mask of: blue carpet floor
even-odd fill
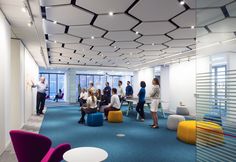
[[[71,144],[73,148],[86,146],[93,147],[98,147],[107,151],[109,155],[106,162],[175,162],[188,162],[195,161],[195,146],[193,145],[186,144],[177,140],[175,131],[171,131],[166,128],[166,119],[160,118],[159,121],[160,129],[152,129],[148,126],[152,121],[149,114],[144,122],[139,122],[135,120],[136,114],[135,112],[131,112],[128,117],[124,116],[124,123],[109,123],[105,121],[103,127],[90,127],[78,124],[77,123],[80,117],[79,107],[69,107],[50,107],[47,111],[39,133],[48,136],[53,142],[53,147],[61,143],[66,142]],[[117,137],[116,134],[125,134],[125,137]]]

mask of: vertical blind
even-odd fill
[[[197,138],[196,147],[197,161],[220,161],[225,162],[229,161],[236,162],[236,70],[229,70],[227,71],[225,66],[219,66],[217,67],[212,67],[211,72],[205,73],[198,73],[196,77],[196,91],[197,93],[196,97],[197,117],[198,122],[197,123]]]

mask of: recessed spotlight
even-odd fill
[[[114,46],[115,49],[118,47]]]
[[[83,52],[86,50],[82,49]]]
[[[57,24],[57,21],[53,21],[54,24]]]
[[[109,16],[113,16],[114,14],[111,10],[109,13]]]
[[[154,44],[156,43],[152,43],[152,46],[156,45]]]
[[[28,22],[27,24],[30,28],[32,26],[32,22]]]
[[[54,42],[55,43],[57,43],[56,39]]]
[[[137,30],[135,33],[136,35],[140,33],[138,32]]]
[[[131,51],[130,53],[131,57],[133,54]]]
[[[94,39],[96,37],[92,36],[91,35],[91,39]]]
[[[186,1],[182,0],[178,3],[180,3],[180,5],[184,5],[186,3],[184,2]]]
[[[24,7],[20,10],[25,13],[27,11],[26,7]]]
[[[194,29],[195,27],[196,26],[191,26],[191,29]]]

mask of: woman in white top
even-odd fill
[[[111,101],[107,108],[104,109],[104,113],[107,121],[109,111],[116,111],[120,110],[120,106],[121,106],[120,100],[117,94],[117,90],[116,88],[112,88],[112,94]]]
[[[150,94],[151,102],[151,107],[150,109],[153,121],[153,124],[149,126],[151,126],[153,128],[159,128],[158,123],[158,118],[157,114],[158,108],[160,101],[160,87],[159,80],[156,78],[154,78],[152,82],[153,86]]]
[[[83,88],[80,94],[80,98],[79,103],[80,101],[80,106],[81,108],[83,104],[84,105],[86,102],[88,97],[88,93],[87,93],[85,88]]]
[[[82,107],[81,110],[81,115],[82,115],[79,121],[78,122],[79,124],[83,124],[85,123],[85,119],[84,118],[86,114],[95,113],[97,112],[97,99],[94,94],[93,91],[89,91],[89,97],[87,98],[86,107]]]

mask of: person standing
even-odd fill
[[[128,98],[132,98],[133,96],[133,89],[131,85],[130,86],[130,81],[127,81],[126,94],[127,99]]]
[[[103,90],[103,97],[105,101],[105,103],[108,103],[106,104],[110,103],[111,97],[111,87],[109,86],[109,82],[106,82],[105,87]]]
[[[150,107],[151,115],[153,120],[153,124],[149,126],[151,126],[153,128],[159,128],[158,122],[158,118],[157,114],[158,108],[160,101],[160,87],[159,80],[156,78],[155,77],[152,81],[153,86],[150,94],[151,102],[151,109]]]
[[[143,81],[141,81],[140,84],[141,89],[140,90],[137,96],[138,96],[139,100],[137,104],[136,110],[139,114],[142,122],[143,121],[144,121],[145,116],[144,115],[144,109],[145,99],[146,89],[145,91],[146,83]]]
[[[122,102],[124,98],[125,94],[124,96],[124,93],[122,85],[122,81],[120,80],[119,79],[118,84],[117,95],[119,96],[120,102]]]
[[[88,91],[92,91],[95,95],[96,91],[96,88],[95,90],[94,84],[95,83],[91,82],[89,83],[89,87]]]
[[[81,108],[81,115],[82,115],[79,121],[78,122],[79,124],[83,124],[85,123],[85,119],[84,118],[86,114],[96,113],[97,111],[97,99],[92,90],[90,90],[89,93],[89,97],[87,99],[86,106]]]
[[[36,114],[38,115],[42,114],[42,115],[44,114],[43,111],[45,103],[46,96],[46,92],[48,89],[48,87],[46,83],[45,82],[45,77],[40,77],[40,81],[36,84],[35,85],[33,81],[31,81],[32,83],[32,88],[37,88],[37,92],[36,105]]]
[[[120,110],[120,106],[121,104],[119,98],[117,94],[117,90],[116,88],[112,88],[112,94],[111,101],[107,108],[104,109],[104,113],[106,118],[105,120],[108,120],[108,117],[109,111],[116,111]]]

